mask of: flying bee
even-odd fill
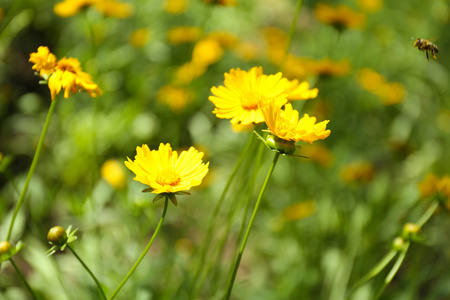
[[[417,40],[416,38],[413,46],[418,48],[419,50],[427,52],[426,53],[427,59],[429,62],[429,57],[428,52],[429,50],[433,58],[437,59],[436,55],[435,54],[439,52],[439,50],[437,46],[429,41],[430,40],[422,39],[418,38]]]

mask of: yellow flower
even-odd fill
[[[323,167],[329,167],[333,165],[334,161],[334,157],[331,151],[327,148],[319,144],[311,144],[313,145],[308,145],[302,146],[302,155],[308,157],[311,161],[316,163]]]
[[[357,0],[357,5],[364,11],[369,13],[373,13],[379,11],[383,5],[383,0]]]
[[[96,9],[100,11],[103,15],[118,18],[126,18],[130,17],[133,13],[134,9],[133,5],[132,5],[128,3],[122,3],[118,1],[112,0],[98,0],[100,1],[95,1],[94,6]]]
[[[237,4],[237,0],[204,0],[202,1],[209,4],[213,4],[225,6],[236,6]]]
[[[199,65],[192,62],[188,62],[184,64],[176,71],[175,77],[175,81],[180,84],[188,84],[193,80],[199,77],[205,73],[207,68],[203,65]]]
[[[328,24],[334,27],[339,30],[342,30],[346,28],[355,28],[353,29],[361,28],[365,25],[366,19],[366,15],[360,13],[353,10],[347,6],[343,5],[339,5],[335,7],[323,3],[319,3],[315,8],[314,12],[317,19],[324,24]]]
[[[55,14],[59,16],[64,18],[72,16],[78,13],[82,8],[93,5],[95,1],[96,0],[65,0],[63,1],[55,4],[53,10]]]
[[[167,33],[167,39],[169,43],[175,45],[185,43],[193,42],[199,39],[200,36],[202,32],[201,28],[197,27],[190,26],[185,26],[183,27],[174,27],[170,29]]]
[[[124,187],[126,183],[126,177],[122,167],[116,160],[110,159],[103,163],[101,167],[101,175],[103,179],[107,182],[113,187],[117,189],[120,189]]]
[[[218,42],[222,47],[227,48],[234,48],[238,45],[239,41],[239,40],[236,36],[229,32],[225,31],[215,31],[208,33],[207,38],[208,39],[212,39]]]
[[[333,61],[330,59],[324,59],[317,61],[309,61],[307,64],[308,71],[313,74],[320,76],[344,76],[350,73],[351,69],[351,65],[349,60],[345,59],[338,61]]]
[[[177,151],[173,151],[169,143],[165,145],[161,143],[158,150],[152,150],[145,144],[141,147],[136,147],[137,154],[134,161],[127,157],[128,161],[125,161],[125,165],[137,175],[133,179],[149,186],[153,189],[152,193],[158,194],[165,193],[175,193],[181,191],[186,191],[191,189],[191,187],[200,185],[208,170],[209,162],[205,164],[202,161],[203,153],[192,147],[187,151],[182,151],[179,157]]]
[[[188,5],[188,0],[165,0],[164,3],[164,9],[167,13],[174,14],[180,14],[184,13],[187,9]]]
[[[261,100],[275,98],[276,96],[278,101],[283,101],[278,105],[282,105],[288,100],[278,96],[286,92],[291,86],[287,80],[283,78],[281,72],[274,75],[264,75],[262,67],[254,67],[248,72],[238,69],[231,69],[229,73],[225,73],[224,86],[212,87],[211,92],[215,95],[209,97],[209,100],[214,103],[215,108],[213,112],[218,118],[229,119],[232,124],[241,123],[244,125],[254,123],[260,123],[265,121],[258,104]]]
[[[311,200],[307,200],[309,201],[300,202],[290,205],[283,209],[282,215],[282,219],[285,221],[294,221],[302,219],[313,215],[316,211],[316,205],[315,201]]]
[[[59,60],[56,64],[55,68],[55,72],[51,75],[48,81],[48,85],[51,92],[52,101],[60,91],[64,88],[64,97],[68,99],[70,92],[75,93],[81,90],[86,91],[90,96],[95,97],[101,93],[101,91],[97,85],[92,80],[89,74],[82,71],[80,66],[80,62],[75,58],[69,57],[71,58],[63,58]]]
[[[349,183],[353,182],[368,183],[374,179],[375,173],[375,169],[372,163],[364,161],[359,162],[355,162],[344,167],[341,173],[341,177],[343,181]]]
[[[167,105],[174,111],[177,112],[183,110],[190,101],[192,95],[191,95],[190,91],[183,87],[172,84],[164,86],[158,91],[157,96],[158,101]]]
[[[148,43],[150,35],[150,33],[149,29],[145,28],[141,28],[134,31],[133,31],[129,38],[129,43],[133,46],[139,48],[143,47],[144,46]]]
[[[54,72],[55,67],[56,63],[56,56],[49,51],[48,47],[44,46],[40,46],[36,52],[30,54],[30,58],[29,61],[33,63],[32,69],[38,71],[41,77],[45,79],[49,75]]]
[[[192,54],[192,63],[198,66],[208,66],[220,60],[223,54],[223,50],[219,42],[212,38],[208,38],[198,41],[195,45]]]
[[[291,86],[287,89],[288,97],[287,95],[288,100],[304,100],[316,98],[318,94],[318,90],[317,88],[309,89],[310,86],[308,82],[304,81],[299,83],[299,81],[297,80],[291,80],[293,81],[289,81],[289,82]]]
[[[85,7],[94,6],[98,10],[104,15],[119,18],[126,18],[130,16],[133,12],[133,6],[127,3],[123,3],[113,0],[65,0],[56,4],[53,9],[55,14],[61,17],[69,17],[79,13],[79,11]]]
[[[288,103],[285,106],[285,110],[281,109],[281,105],[278,104],[283,102],[277,99],[271,99],[273,100],[265,101],[260,103],[261,110],[265,121],[268,127],[273,134],[280,139],[287,141],[292,141],[296,142],[301,141],[311,143],[317,140],[326,138],[331,134],[330,130],[326,130],[326,125],[328,124],[329,120],[324,121],[316,124],[316,117],[310,117],[306,113],[299,121],[299,112],[293,109],[292,104]]]
[[[380,74],[368,68],[364,68],[360,70],[359,69],[357,77],[359,83],[363,88],[372,93],[378,96],[384,105],[390,105],[402,102],[404,100],[406,92],[404,87],[401,83],[395,82],[387,82],[386,78]]]

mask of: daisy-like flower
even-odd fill
[[[330,134],[330,130],[326,130],[326,126],[330,120],[323,121],[319,123],[316,123],[316,118],[306,114],[299,120],[299,112],[293,109],[292,105],[289,103],[286,104],[284,110],[278,105],[279,101],[267,101],[260,104],[265,121],[272,134],[283,140],[296,142],[301,141],[311,143],[317,140],[327,138]]]
[[[86,73],[81,70],[80,62],[75,58],[71,57],[67,58],[63,57],[65,58],[60,59],[56,64],[54,73],[51,75],[48,81],[48,85],[51,92],[52,101],[60,91],[64,88],[64,97],[68,98],[71,90],[73,94],[79,91],[79,90],[86,91],[90,96],[95,97],[101,93],[101,91],[97,85],[92,80],[89,74]]]
[[[40,76],[44,78],[48,77],[52,72],[53,74],[56,64],[56,56],[50,52],[48,47],[44,46],[40,46],[37,51],[37,52],[30,54],[30,56],[29,61],[33,63],[32,69],[39,73]]]
[[[353,10],[349,7],[344,5],[340,5],[336,7],[323,3],[319,3],[315,8],[314,12],[317,19],[324,24],[328,24],[334,27],[340,31],[347,28],[358,29],[364,27],[366,22],[366,15],[362,13]]]
[[[137,154],[134,161],[127,157],[128,161],[125,161],[125,165],[137,176],[133,179],[151,187],[152,193],[159,194],[174,194],[179,192],[188,191],[191,187],[200,185],[208,170],[209,162],[205,164],[202,161],[203,153],[198,151],[194,147],[190,147],[188,151],[182,151],[180,155],[176,151],[172,151],[170,144],[165,144],[161,143],[158,150],[152,150],[145,144],[141,147],[136,147]],[[170,196],[170,200],[176,205],[176,198]],[[159,199],[158,196],[155,200]]]
[[[301,82],[297,80],[296,80],[289,81],[291,87],[287,90],[288,94],[287,98],[292,101],[295,100],[304,100],[316,98],[319,92],[317,88],[310,89],[310,87],[309,83],[305,81]]]
[[[258,105],[261,100],[275,98],[280,101],[284,101],[281,103],[276,103],[280,106],[287,102],[287,98],[278,97],[291,87],[287,79],[283,78],[281,72],[274,75],[264,75],[262,67],[253,67],[249,72],[238,69],[230,69],[230,73],[225,73],[224,86],[212,87],[211,92],[215,95],[209,97],[209,100],[214,103],[215,107],[213,112],[219,118],[229,119],[232,124],[240,123],[244,125],[263,122],[264,118]]]

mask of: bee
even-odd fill
[[[427,52],[426,53],[427,59],[429,62],[429,57],[428,52],[429,50],[433,58],[437,59],[436,55],[435,54],[439,52],[439,50],[437,46],[429,41],[430,40],[422,39],[418,38],[417,40],[416,38],[413,46],[418,48],[419,50]]]

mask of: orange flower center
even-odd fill
[[[264,96],[254,91],[245,91],[242,95],[240,100],[241,102],[241,107],[245,110],[257,110],[258,108],[258,104],[259,102]]]
[[[64,72],[66,71],[69,72],[76,74],[76,70],[75,69],[72,65],[65,63],[60,63],[62,64],[58,64],[58,68]]]
[[[166,170],[160,172],[157,177],[156,180],[157,183],[163,186],[168,185],[172,186],[176,186],[180,183],[181,179],[181,177],[177,174],[172,171],[168,171]]]

